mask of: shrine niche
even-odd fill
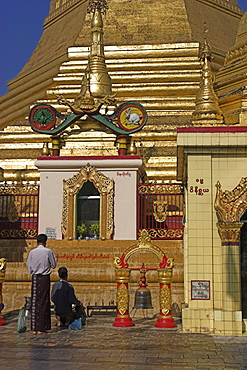
[[[79,190],[80,190],[86,181],[91,181],[100,194],[100,239],[104,240],[107,239],[111,239],[113,234],[113,208],[114,186],[114,181],[108,178],[88,163],[85,167],[84,167],[75,175],[67,180],[63,180],[63,200],[62,223],[62,231],[64,239],[74,239],[75,237],[76,196]]]

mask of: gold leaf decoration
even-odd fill
[[[121,284],[118,289],[117,294],[117,304],[118,310],[122,316],[128,309],[128,290],[126,286],[127,285]]]
[[[167,214],[167,209],[168,205],[167,202],[163,201],[159,201],[157,200],[153,202],[153,214],[155,221],[159,222],[163,222],[166,220]]]
[[[171,293],[169,287],[165,284],[164,284],[160,291],[160,307],[161,311],[164,315],[168,315],[169,312],[171,307]]]

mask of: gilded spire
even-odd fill
[[[107,0],[89,0],[89,4],[87,10],[88,13],[94,12],[96,10],[94,9],[99,9],[103,15],[104,13],[105,15],[107,8],[108,10]]]
[[[200,59],[202,62],[202,76],[200,86],[197,95],[195,103],[195,109],[193,113],[192,119],[192,123],[195,125],[219,124],[223,123],[223,115],[219,107],[218,99],[214,91],[212,79],[211,62],[212,58],[211,53],[211,49],[207,41],[207,34],[208,30],[205,24],[204,27],[204,43],[201,54]]]
[[[93,13],[91,24],[91,35],[92,42],[90,48],[90,52],[88,64],[90,72],[90,90],[93,97],[100,99],[108,95],[112,95],[111,80],[106,66],[104,53],[103,34],[103,23],[102,14],[104,14],[108,8],[106,0],[90,0],[88,8],[88,13]],[[86,87],[86,77],[84,83],[82,87],[82,91],[84,94]]]
[[[90,72],[89,65],[88,65],[85,71],[85,78],[86,82],[85,83],[84,92],[79,94],[79,95],[76,99],[75,97],[73,108],[76,110],[80,111],[80,109],[85,109],[89,110],[94,108],[95,104],[94,99],[91,93],[90,86]]]
[[[91,24],[92,42],[90,47],[88,64],[86,68],[80,93],[75,99],[73,103],[69,102],[62,96],[58,96],[58,102],[66,105],[70,107],[74,113],[78,114],[86,110],[94,111],[99,110],[102,105],[108,105],[113,103],[115,99],[111,89],[111,80],[108,74],[105,62],[103,39],[103,23],[102,14],[104,14],[108,8],[106,0],[90,0],[87,11],[89,13],[93,13]]]

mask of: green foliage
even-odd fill
[[[94,234],[95,235],[99,236],[100,228],[99,224],[92,224],[90,227],[90,229]]]
[[[81,225],[77,225],[76,230],[80,235],[84,235],[87,231],[87,227],[83,222]]]

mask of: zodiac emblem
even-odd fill
[[[129,121],[125,124],[128,125],[130,124],[139,125],[139,121],[140,121],[142,117],[141,117],[136,113],[131,113],[131,109],[129,108],[128,109],[127,108],[125,112],[126,116],[126,119]]]

